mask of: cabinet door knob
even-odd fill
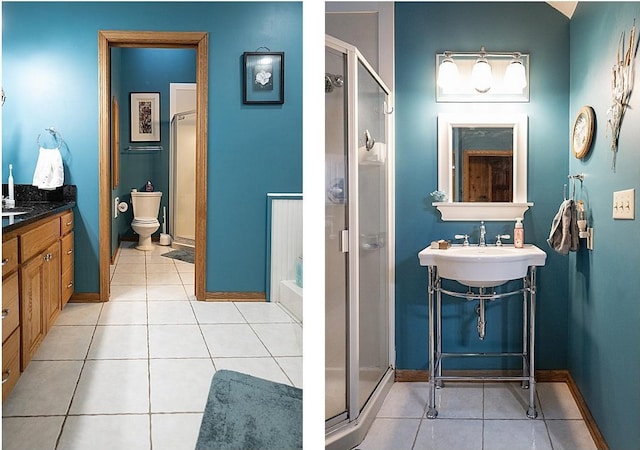
[[[2,316],[1,314],[2,319],[3,319],[9,315],[9,311],[11,310],[8,309],[2,309]]]
[[[9,261],[9,259],[7,258],[3,258],[2,261],[2,266],[5,266]]]
[[[74,223],[71,221],[70,221],[66,223],[66,226],[70,226]]]
[[[73,285],[72,281],[71,284],[70,282],[67,286],[67,289],[71,288]]]
[[[67,251],[66,254],[69,255],[73,253],[73,249],[71,249]]]
[[[5,371],[3,371],[2,385],[3,384],[9,380],[11,374],[11,370],[9,369]]]

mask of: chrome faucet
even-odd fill
[[[484,247],[486,246],[486,238],[485,240],[486,233],[486,229],[484,223],[484,221],[481,221],[480,230],[480,235],[479,246]]]

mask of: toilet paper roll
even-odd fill
[[[118,211],[122,213],[126,212],[128,209],[128,203],[127,203],[123,201],[118,204]]]

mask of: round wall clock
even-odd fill
[[[595,123],[595,117],[593,109],[589,106],[583,106],[579,111],[574,122],[571,137],[571,148],[573,153],[576,158],[581,159],[587,155],[590,149],[592,141]]]

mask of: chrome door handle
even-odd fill
[[[9,315],[9,309],[2,309],[2,313],[1,318],[3,319]]]
[[[11,370],[9,369],[5,371],[3,371],[2,385],[3,384],[9,380],[11,374]]]
[[[8,264],[9,260],[8,258],[3,258],[2,261],[2,266],[6,266],[4,265]]]

